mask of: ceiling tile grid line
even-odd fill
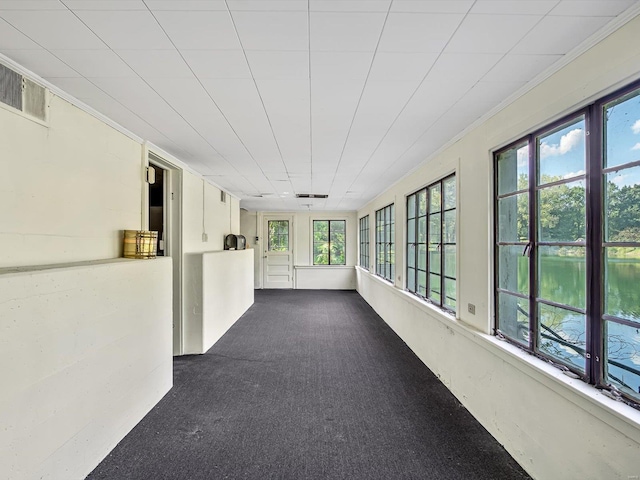
[[[385,133],[381,138],[371,155],[359,173],[358,173],[349,187],[349,191],[357,181],[360,176],[385,140],[396,123],[411,102],[422,85],[429,76],[437,60],[425,75],[418,86],[397,115]],[[421,138],[449,111],[455,107],[462,99],[462,96],[448,110],[444,112],[436,119],[432,123],[429,127],[416,138],[414,142],[410,145],[395,159],[388,163],[388,167],[381,172],[378,178],[383,178],[392,168],[418,141]],[[519,37],[523,38],[541,22],[544,17],[540,17],[537,22],[531,25],[529,29]],[[455,31],[438,57],[443,53],[462,25],[464,21],[463,20]],[[517,42],[501,57],[504,58],[508,55],[510,51],[514,49],[517,44]],[[484,78],[500,61],[501,59],[479,79]],[[473,5],[465,16],[465,19],[473,8]],[[561,2],[558,0],[556,4]]]
[[[145,0],[143,2],[154,19],[165,34],[185,63],[203,90],[207,95],[225,120],[236,137],[263,175],[265,174],[262,168],[238,133],[216,101],[205,86],[201,82],[200,78],[196,75],[191,66],[184,57],[181,51],[177,48],[172,39],[166,31],[163,26],[153,12],[148,7]],[[243,175],[248,183],[257,191],[259,191],[257,187],[245,176]],[[221,155],[236,171],[238,171],[233,162]],[[210,145],[213,150],[217,152],[217,149],[204,137],[202,138]]]
[[[384,178],[386,174],[394,168],[420,141],[433,127],[440,120],[446,116],[448,112],[444,112],[437,120],[420,135],[416,138],[414,142],[405,149],[378,177],[378,179]],[[503,101],[498,103],[487,111],[493,114],[500,110],[500,105],[506,106],[520,96],[522,92],[516,92],[505,97]],[[457,135],[451,138],[449,143],[460,137],[462,133],[472,128],[477,122],[480,119],[487,115],[486,113],[471,121],[467,127],[460,130]],[[529,29],[521,38],[525,38],[532,31],[543,21],[545,17],[541,17],[538,22]],[[453,110],[464,98],[460,98],[457,102],[454,103],[448,111]],[[516,44],[504,55],[504,59],[509,53],[517,48],[518,44]],[[489,74],[493,68],[485,74],[485,76]],[[562,2],[558,1],[556,6]],[[566,55],[571,52],[565,52]]]
[[[335,171],[329,190],[330,190],[333,185],[338,174],[338,170],[342,162],[345,150],[357,115],[358,109],[362,100],[375,60],[377,51],[384,33],[385,27],[393,4],[393,0],[390,1],[385,17],[374,51],[365,79],[364,84],[360,93],[347,133],[338,161]]]
[[[451,34],[448,40],[442,49],[438,54],[435,61],[427,71],[422,79],[414,91],[406,102],[389,127],[386,132],[380,140],[369,158],[365,163],[360,171],[354,178],[347,190],[351,190],[377,150],[383,142],[386,137],[397,121],[400,116],[405,110],[407,106],[412,100],[420,87],[431,72],[444,51],[444,50],[459,29],[473,5],[470,5],[462,20]]]
[[[235,165],[219,153],[215,147],[200,132],[179,112],[168,102],[164,98],[148,81],[139,75],[138,78],[145,84],[172,110],[205,142],[209,145],[215,154],[227,162],[231,168],[236,169]],[[108,47],[126,64],[130,67],[126,60],[117,52],[110,47],[108,43],[104,40],[86,23],[84,19],[77,15],[75,11],[70,10],[71,12],[76,18]],[[105,92],[115,100],[122,104],[122,102],[120,102],[107,92]],[[93,82],[100,90],[104,91],[105,90]],[[162,134],[168,138],[172,136],[164,133]],[[166,36],[166,37],[170,43],[171,41],[170,37]],[[136,115],[146,122],[145,119],[136,114]],[[60,0],[60,2],[65,5],[64,0]],[[158,27],[162,28],[160,24],[158,22]],[[165,35],[167,33],[162,30]],[[125,106],[128,111],[130,109]]]
[[[229,10],[229,16],[233,25],[234,30],[243,52],[244,57],[250,72],[253,83],[260,100],[263,110],[268,122],[272,135],[280,156],[284,169],[288,176],[289,172],[283,158],[282,150],[276,136],[270,116],[265,105],[263,97],[258,86],[245,50],[244,49],[242,39],[238,31],[236,23],[231,10]],[[227,7],[229,9],[228,1],[224,0]]]

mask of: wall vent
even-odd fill
[[[42,121],[46,121],[47,113],[47,100],[46,89],[5,66],[0,63],[0,102],[1,102],[22,112],[26,115]]]
[[[221,190],[220,195],[220,200],[222,203],[226,203],[227,201],[227,196],[226,192]]]
[[[296,198],[309,198],[324,199],[328,198],[328,195],[326,194],[296,194]]]

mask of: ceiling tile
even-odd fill
[[[547,16],[540,21],[514,48],[511,53],[518,54],[565,54],[585,40],[596,31],[604,26],[611,19],[606,17],[581,17]]]
[[[208,50],[221,49],[239,49],[240,45],[234,28],[228,12],[210,11],[159,11],[153,13],[178,49]]]
[[[321,11],[330,12],[387,12],[391,3],[391,0],[310,0],[310,5],[309,7],[311,12],[319,12]]]
[[[600,16],[613,17],[618,15],[637,2],[633,0],[608,0],[604,1],[600,0],[562,0],[550,13],[550,15],[571,16]]]
[[[151,11],[227,11],[225,0],[145,0],[145,3]]]
[[[0,51],[7,50],[30,49],[37,49],[41,47],[25,35],[16,29],[4,20],[0,18]]]
[[[308,3],[307,0],[227,0],[227,2],[231,11],[267,11],[271,12],[276,11],[299,11],[306,12]]]
[[[466,14],[474,3],[474,0],[394,0],[391,11],[396,12],[423,13],[459,13]]]
[[[524,55],[508,54],[499,61],[483,78],[484,81],[529,81],[545,70],[562,57],[562,55]]]
[[[303,12],[242,12],[233,12],[233,18],[244,49],[249,50],[300,51],[308,51],[308,36],[307,13]]]
[[[194,75],[187,64],[176,50],[120,50],[117,53],[137,74],[144,78],[192,78]]]
[[[462,21],[465,16],[457,14],[425,14],[403,13],[391,13],[388,18],[378,51],[391,52],[439,52],[443,49]]]
[[[376,54],[372,69],[369,78],[370,81],[395,81],[418,80],[422,79],[432,67],[439,54],[426,52],[414,53],[398,53],[380,52]]]
[[[92,98],[110,98],[96,86],[84,77],[57,77],[48,79],[52,84],[79,99],[85,101]]]
[[[274,79],[309,79],[309,57],[308,52],[284,52],[262,51],[248,51],[246,52],[252,74],[255,78]]]
[[[453,79],[461,82],[459,86],[466,84],[470,88],[488,72],[502,58],[502,54],[481,54],[459,53],[443,53],[437,60],[426,79],[434,84],[438,88],[446,88],[446,85]]]
[[[182,54],[195,74],[200,78],[251,78],[251,74],[242,50],[181,50]]]
[[[2,53],[16,62],[42,77],[79,77],[81,75],[52,54],[44,49],[38,49],[36,50],[3,50]]]
[[[119,11],[135,10],[148,11],[143,0],[64,0],[64,4],[71,10],[121,10]]]
[[[172,49],[171,43],[150,12],[146,11],[93,11],[83,10],[76,13],[110,48],[115,50],[136,49]]]
[[[312,80],[321,79],[343,79],[347,80],[358,79],[364,80],[367,76],[373,57],[373,52],[311,52],[311,76]]]
[[[85,77],[135,77],[136,73],[111,50],[53,50],[52,53]]]
[[[311,46],[311,51],[343,51],[372,52],[376,49],[385,19],[385,13],[339,13],[315,12],[310,14]]]
[[[445,50],[446,52],[469,53],[506,53],[535,25],[543,17],[535,15],[475,15],[469,14],[464,20],[449,42]]]
[[[493,0],[477,0],[474,4],[470,11],[471,14],[494,14],[501,15],[505,14],[528,15],[545,15],[550,11],[558,4],[558,0],[521,0],[515,1]]]
[[[30,38],[41,45],[46,45],[47,49],[104,49],[108,48],[94,33],[69,11],[0,11],[0,16]]]

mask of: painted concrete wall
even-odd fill
[[[122,249],[121,231],[125,229],[139,229],[141,224],[142,154],[141,145],[58,97],[51,96],[48,127],[5,108],[0,108],[0,251],[0,267],[49,264],[120,257]]]
[[[252,212],[241,211],[241,222],[242,234],[249,239],[257,235],[259,240],[254,247],[256,251],[255,278],[256,288],[262,288],[263,278],[263,272],[262,257],[267,244],[264,234],[265,224],[264,218],[271,215],[292,217],[292,232],[293,237],[292,241],[294,270],[294,288],[303,289],[309,288],[318,289],[355,289],[355,266],[357,262],[357,231],[358,227],[356,213],[352,212]],[[313,220],[346,220],[346,266],[313,266],[312,243]],[[256,220],[258,229],[256,234]]]
[[[358,268],[358,291],[470,411],[535,479],[628,479],[640,475],[640,412],[604,396],[591,386],[564,376],[561,372],[490,336],[492,324],[492,150],[508,144],[533,130],[567,114],[640,76],[640,18],[636,18],[496,115],[469,133],[359,211],[358,218],[368,214],[372,220],[376,210],[392,202],[396,202],[396,226],[405,224],[405,196],[455,171],[458,182],[458,320],[453,318],[403,292],[404,276],[404,228],[396,228],[396,253],[397,277],[393,286]],[[466,311],[468,302],[476,306],[475,316]],[[372,227],[371,244],[373,254],[373,231]]]
[[[201,354],[206,352],[242,315],[254,302],[253,268],[253,253],[250,249],[240,251],[221,251],[186,254],[184,266],[189,273],[189,290],[187,298],[192,308],[184,326],[185,354]]]
[[[0,275],[0,428],[0,479],[48,479],[63,480],[84,478],[111,449],[129,432],[172,386],[171,263],[166,257],[153,260],[132,260],[122,259],[40,270],[4,269]]]

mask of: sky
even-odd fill
[[[570,178],[585,174],[585,122],[581,116],[576,121],[540,138],[540,174],[566,178]],[[606,115],[606,167],[611,167],[635,161],[640,160],[640,91],[637,95],[617,104],[609,105],[605,111]],[[640,166],[608,174],[607,179],[620,187],[630,185],[640,185]],[[518,150],[518,174],[527,173],[528,165],[528,148],[524,147]]]

